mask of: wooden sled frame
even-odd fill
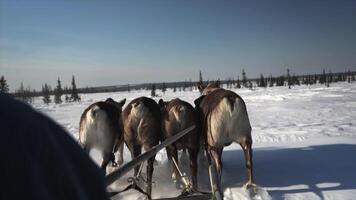
[[[138,165],[143,162],[147,160],[156,154],[162,149],[178,140],[184,136],[188,133],[196,128],[194,125],[186,129],[171,137],[167,139],[161,143],[153,147],[151,150],[144,153],[127,163],[126,163],[111,173],[106,176],[106,185],[108,186],[120,178],[133,169]],[[211,193],[196,193],[185,195],[181,195],[177,197],[169,198],[161,198],[160,200],[182,199],[189,200],[205,200],[209,199],[220,200],[222,199],[222,195],[219,189],[217,179],[217,174],[215,164],[208,156],[209,166],[209,173],[211,185]],[[142,190],[135,185],[131,183],[124,191],[131,189],[135,189],[144,194],[146,194]],[[113,196],[121,192],[110,192],[108,196]]]

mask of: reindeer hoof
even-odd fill
[[[256,196],[258,194],[258,190],[259,190],[257,185],[253,183],[249,182],[247,182],[246,184],[245,182],[244,188],[246,189],[250,196]]]
[[[257,185],[255,183],[251,182],[247,182],[244,184],[244,188],[249,189],[247,190],[252,189],[257,187]]]

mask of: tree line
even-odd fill
[[[203,76],[201,71],[199,71],[199,77],[198,81],[187,80],[178,82],[146,83],[130,85],[131,84],[116,86],[94,87],[77,88],[74,75],[72,76],[71,87],[62,87],[60,78],[58,78],[56,87],[53,90],[50,85],[46,83],[43,86],[41,91],[32,90],[29,86],[25,89],[22,82],[20,86],[14,93],[9,94],[9,87],[4,76],[1,76],[0,81],[0,92],[12,95],[16,98],[26,102],[32,103],[34,97],[42,96],[42,99],[44,103],[48,104],[52,102],[51,96],[53,96],[53,102],[59,104],[63,102],[62,97],[64,95],[64,101],[67,102],[80,101],[81,99],[78,93],[87,93],[110,92],[125,91],[129,92],[132,90],[145,89],[151,91],[151,97],[157,97],[156,89],[161,90],[163,94],[170,88],[173,92],[180,91],[191,91],[195,90],[198,84],[207,84],[212,81],[217,83],[226,85],[227,88],[248,88],[252,89],[255,87],[278,87],[285,86],[290,88],[296,85],[305,85],[322,84],[329,88],[331,83],[340,82],[354,82],[356,79],[356,71],[349,71],[333,73],[330,70],[328,73],[324,70],[319,74],[298,75],[291,74],[289,69],[286,70],[286,73],[279,76],[274,76],[270,75],[266,77],[261,73],[259,78],[248,78],[246,71],[242,68],[241,77],[241,81],[238,75],[236,79],[232,78],[228,78],[224,80],[216,79],[218,80],[203,80]]]
[[[56,86],[53,90],[49,84],[45,83],[42,86],[42,90],[40,91],[32,90],[29,85],[26,89],[21,81],[20,88],[16,89],[14,93],[9,93],[9,87],[6,80],[3,75],[2,77],[1,75],[0,82],[0,92],[15,97],[15,98],[28,103],[32,103],[34,99],[34,97],[42,96],[42,99],[44,103],[48,104],[52,102],[52,97],[50,96],[53,96],[53,102],[57,104],[59,104],[63,102],[62,97],[64,94],[64,100],[65,102],[69,102],[80,101],[81,99],[78,93],[78,90],[76,86],[75,79],[74,75],[73,74],[71,83],[71,87],[67,87],[62,88],[62,86],[60,78],[58,77]]]
[[[291,74],[289,69],[286,70],[286,74],[283,74],[279,76],[271,76],[266,77],[261,73],[259,78],[255,78],[249,79],[244,69],[242,69],[241,76],[241,81],[238,75],[236,80],[232,78],[228,78],[224,80],[216,79],[218,80],[211,80],[203,81],[202,71],[199,71],[199,81],[195,82],[189,82],[189,84],[180,85],[179,91],[185,91],[187,87],[193,88],[200,84],[206,85],[210,82],[214,82],[218,84],[224,84],[228,88],[248,88],[252,89],[255,87],[276,87],[287,86],[290,90],[292,86],[299,85],[304,85],[323,84],[327,87],[329,87],[331,83],[342,82],[346,82],[350,83],[356,81],[356,71],[349,71],[333,73],[330,71],[326,74],[325,69],[319,74],[299,75]],[[151,96],[156,96],[156,84],[152,84],[151,89]],[[162,85],[161,89],[163,93],[167,90],[166,83],[159,84],[157,85]],[[173,92],[176,92],[177,83],[171,83]]]

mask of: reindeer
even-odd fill
[[[253,177],[252,148],[251,128],[245,103],[241,97],[234,92],[220,88],[215,84],[209,84],[206,88],[201,85],[197,86],[200,89],[202,96],[195,100],[195,104],[200,116],[202,127],[202,132],[208,152],[215,163],[219,178],[219,184],[221,183],[222,167],[222,161],[221,159],[223,148],[229,145],[233,142],[240,144],[244,152],[247,171],[247,180],[245,184],[247,186],[252,186],[254,182]]]
[[[126,99],[119,102],[117,102],[110,98],[105,101],[100,101],[93,104],[88,107],[84,111],[81,116],[80,122],[79,135],[79,142],[84,149],[88,154],[92,148],[97,148],[101,151],[103,159],[101,166],[106,172],[106,167],[110,160],[114,162],[114,158],[113,149],[115,143],[119,143],[123,141],[123,128],[121,114],[123,105],[125,104]]]
[[[168,138],[193,125],[197,126],[198,122],[198,116],[196,110],[188,103],[177,98],[165,103],[162,99],[159,100],[159,104],[161,107],[162,115],[162,119],[163,139]],[[177,150],[183,150],[187,149],[189,153],[190,159],[190,168],[193,186],[193,189],[197,189],[197,156],[199,151],[200,141],[199,133],[196,128],[189,133],[185,136],[173,144],[166,147],[168,159],[172,162],[172,158],[172,156],[178,165],[178,159]],[[173,167],[172,172],[172,179],[175,180],[179,177],[178,169],[172,164]]]
[[[123,116],[124,130],[124,139],[127,146],[131,153],[132,160],[141,154],[142,146],[147,151],[159,143],[162,135],[161,124],[161,113],[159,105],[152,99],[145,97],[139,97],[130,102],[124,110],[122,116]],[[147,166],[147,184],[146,192],[149,198],[151,198],[152,185],[153,163],[154,165],[155,156],[148,159]],[[137,176],[140,166],[137,166],[134,171],[134,175]],[[121,145],[120,151],[122,151],[122,147]]]

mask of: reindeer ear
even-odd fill
[[[198,84],[198,88],[200,92],[201,94],[205,88],[205,86],[201,83]]]
[[[215,81],[214,84],[215,87],[220,87],[219,81]]]
[[[107,102],[114,103],[114,100],[111,98],[107,98],[105,101]]]
[[[195,106],[198,107],[199,107],[202,100],[204,99],[205,95],[203,95],[201,96],[194,101]]]
[[[164,106],[164,102],[163,99],[160,99],[158,103],[162,108]]]
[[[122,107],[123,107],[126,101],[126,98],[124,99],[117,103]]]

